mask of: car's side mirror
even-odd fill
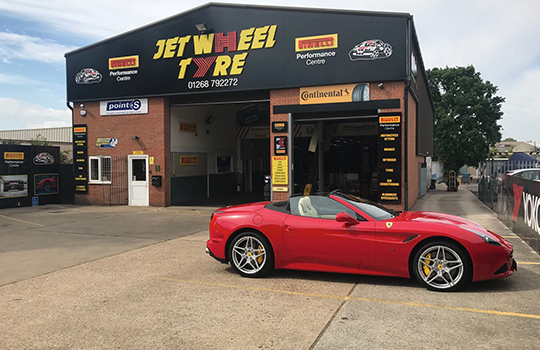
[[[357,220],[349,214],[348,214],[344,212],[341,212],[336,215],[336,221],[341,222],[347,223],[351,225],[355,225],[359,224],[359,221]]]

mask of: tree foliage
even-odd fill
[[[511,137],[508,137],[503,140],[501,141],[506,142],[517,142],[517,140]]]
[[[30,141],[33,146],[50,146],[52,145],[49,141],[48,142],[46,137],[41,135],[42,134],[39,134],[35,136],[37,137],[31,139],[31,141]]]
[[[490,82],[482,79],[480,74],[472,65],[467,67],[443,68],[435,68],[427,71],[428,80],[435,109],[435,156],[444,163],[445,170],[456,170],[465,165],[475,165],[486,159],[489,153],[490,147],[501,139],[501,126],[496,123],[502,116],[501,106],[505,99],[496,95],[498,88]]]

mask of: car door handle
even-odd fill
[[[284,227],[286,232],[290,232],[294,231],[294,228],[288,225],[285,225]]]

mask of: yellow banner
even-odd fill
[[[295,38],[295,51],[298,52],[318,50],[329,49],[338,47],[338,34],[329,34],[325,35],[313,36],[307,37]]]
[[[379,123],[400,123],[400,116],[386,116],[384,117],[379,117]]]
[[[24,152],[4,152],[4,159],[17,160],[23,160],[24,158]]]
[[[272,173],[273,185],[288,185],[288,156],[274,156],[272,164]]]
[[[180,159],[180,165],[190,165],[194,166],[198,165],[198,156],[181,156]]]
[[[353,102],[353,90],[358,85],[365,85],[363,84],[346,84],[344,85],[321,86],[313,87],[308,87],[300,88],[300,105],[309,104],[338,103]]]
[[[138,54],[133,56],[127,56],[123,57],[109,58],[109,70],[135,68],[139,67],[139,58]]]

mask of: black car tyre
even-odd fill
[[[46,181],[43,185],[44,190],[48,192],[49,191],[51,191],[52,187],[52,183],[50,181]]]
[[[233,267],[241,276],[248,277],[262,277],[274,269],[274,258],[272,248],[267,239],[261,234],[254,232],[245,232],[233,238],[229,250],[229,259]]]
[[[373,58],[377,58],[379,55],[379,51],[377,50],[375,50],[372,54],[371,58],[372,57]]]
[[[466,254],[462,248],[453,243],[445,241],[435,241],[423,245],[416,253],[413,260],[412,267],[415,277],[428,289],[434,291],[445,291],[449,292],[458,290],[466,284],[470,279],[472,271],[472,266]]]

